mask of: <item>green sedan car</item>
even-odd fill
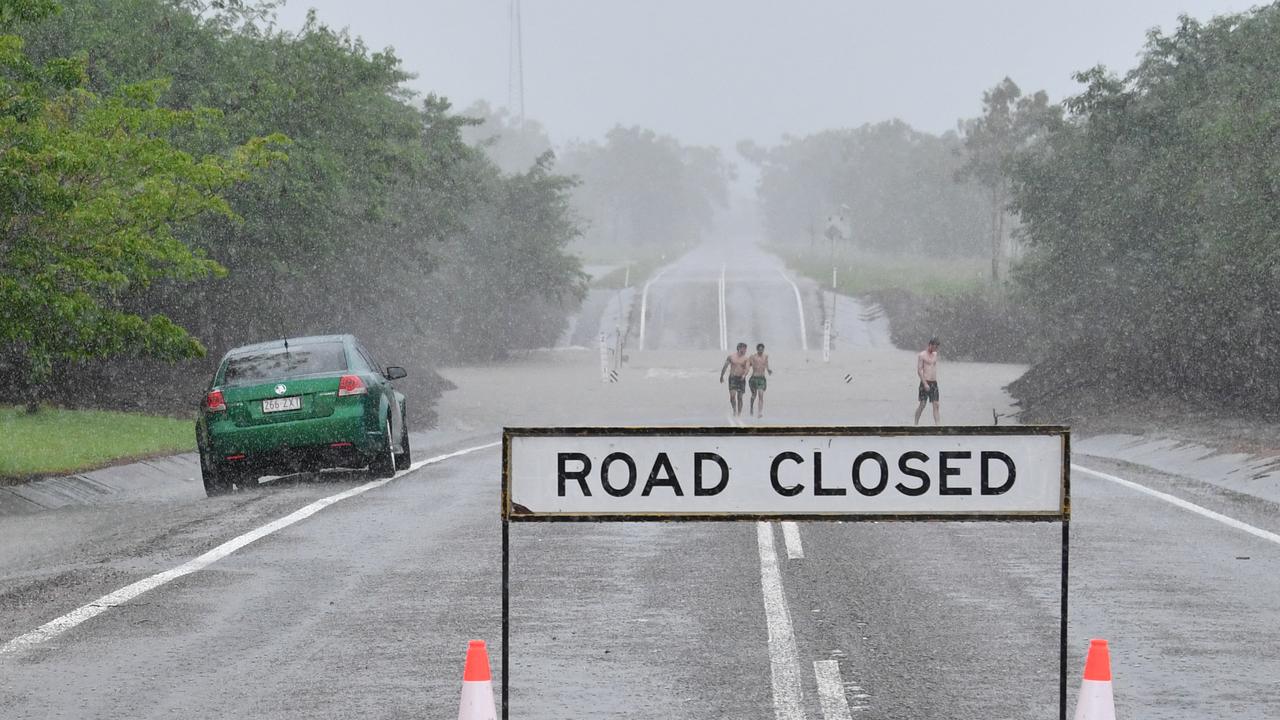
[[[392,477],[398,469],[408,469],[411,459],[405,411],[405,398],[390,382],[406,376],[404,368],[392,366],[382,369],[367,350],[351,335],[292,338],[235,348],[224,356],[202,402],[196,429],[204,486],[209,497],[257,484],[259,477],[333,468],[368,468],[375,477]]]

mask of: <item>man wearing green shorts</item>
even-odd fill
[[[723,364],[720,376],[720,382],[725,383],[725,370],[730,370],[729,385],[729,400],[734,416],[740,415],[746,380],[749,371],[749,367],[746,343],[737,343],[736,353],[728,356]]]
[[[758,412],[757,417],[763,417],[764,407],[764,397],[767,386],[766,373],[771,375],[772,371],[769,365],[769,358],[764,352],[765,346],[762,342],[756,345],[757,353],[751,356],[749,362],[752,373],[749,379],[749,384],[751,395],[750,414],[756,412],[758,399]]]

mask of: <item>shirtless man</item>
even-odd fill
[[[927,401],[932,403],[934,421],[936,425],[940,424],[939,395],[937,375],[938,349],[940,345],[939,339],[935,337],[930,339],[926,349],[917,354],[916,363],[916,371],[919,379],[918,396],[919,404],[915,412],[915,424],[918,425]]]
[[[736,347],[736,353],[728,356],[725,361],[720,374],[720,383],[724,382],[726,369],[730,369],[729,384],[729,400],[735,416],[740,415],[746,383],[746,378],[750,367],[746,343],[738,343]]]
[[[771,375],[772,371],[769,365],[769,357],[764,352],[765,347],[762,342],[756,345],[756,354],[750,356],[749,362],[752,372],[749,382],[751,397],[749,415],[756,412],[758,395],[758,417],[762,418],[764,409],[764,397],[767,386],[766,372]]]

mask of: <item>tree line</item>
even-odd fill
[[[1280,4],[1273,3],[1245,13],[1218,17],[1203,23],[1184,16],[1172,32],[1151,31],[1137,66],[1121,77],[1098,67],[1078,74],[1084,90],[1065,102],[1066,115],[1054,121],[1042,139],[1019,152],[1011,168],[1011,209],[1019,215],[1029,254],[1016,268],[1013,296],[1026,307],[1041,340],[1034,368],[1012,388],[1028,410],[1070,406],[1076,397],[1182,398],[1213,408],[1241,408],[1274,414],[1280,390],[1271,376],[1280,330],[1280,90]]]
[[[571,207],[583,233],[575,246],[584,256],[612,259],[669,251],[694,245],[713,231],[718,214],[728,207],[729,183],[735,178],[735,169],[718,148],[683,144],[675,138],[642,127],[618,125],[606,132],[602,140],[572,140],[563,144],[558,160],[558,169],[579,181],[571,193]],[[464,133],[468,140],[483,148],[494,162],[512,172],[523,168],[543,153],[552,151],[552,142],[545,128],[537,121],[512,117],[505,109],[495,109],[482,102],[465,109],[462,114],[483,121]]]
[[[936,253],[949,256],[982,254],[986,237],[982,190],[974,183],[956,183],[955,176],[963,167],[961,138],[954,131],[938,136],[916,130],[898,119],[849,129],[828,130],[801,137],[788,137],[775,147],[764,147],[749,141],[739,143],[738,152],[759,169],[757,194],[766,235],[775,244],[824,243],[828,226],[838,224],[845,243],[857,248],[879,252]]]
[[[994,344],[1018,348],[1034,365],[1011,389],[1030,417],[1064,416],[1089,399],[1130,402],[1167,397],[1213,407],[1275,412],[1280,392],[1270,373],[1280,329],[1280,87],[1280,2],[1202,22],[1184,16],[1170,33],[1152,30],[1136,67],[1121,76],[1098,66],[1075,75],[1083,90],[1059,105],[1040,93],[1025,94],[1007,78],[983,94],[981,116],[960,122],[957,132],[934,137],[895,121],[789,139],[773,149],[746,145],[743,152],[762,167],[758,193],[770,235],[778,242],[802,242],[823,230],[825,218],[847,206],[855,245],[874,249],[991,256],[993,283],[985,297],[957,298],[952,304],[990,319],[1010,336]],[[954,328],[956,315],[946,299],[922,300],[935,326],[945,317]]]
[[[507,173],[463,137],[476,120],[457,113],[443,97],[416,97],[403,85],[409,77],[392,50],[377,51],[311,17],[296,33],[274,27],[272,3],[241,0],[0,0],[0,201],[5,208],[0,247],[0,356],[9,389],[34,400],[51,379],[109,358],[187,359],[254,340],[357,328],[374,344],[397,350],[400,362],[481,359],[554,342],[586,285],[577,261],[567,250],[581,230],[570,202],[576,181],[558,170],[550,154]]]
[[[1025,96],[1014,81],[1007,78],[983,95],[983,115],[958,122],[957,129],[937,135],[917,130],[897,119],[846,129],[828,130],[801,137],[787,137],[775,147],[763,147],[751,141],[740,142],[737,151],[760,170],[757,192],[767,235],[774,243],[819,243],[831,228],[841,234],[837,241],[861,250],[956,257],[991,257],[993,281],[997,282],[1008,260],[1018,254],[1009,214],[1009,172],[1014,155],[1037,137],[1057,111],[1042,91]]]

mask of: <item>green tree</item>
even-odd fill
[[[553,345],[566,326],[568,313],[582,300],[586,290],[586,276],[582,273],[579,260],[565,250],[579,232],[570,205],[574,181],[552,171],[553,157],[548,151],[524,173],[504,174],[487,162],[475,162],[471,170],[485,191],[472,210],[466,230],[442,243],[438,250],[439,266],[429,289],[418,297],[424,312],[422,332],[444,357],[488,360],[506,357],[515,351]]]
[[[204,132],[215,130],[221,116],[212,110],[166,110],[157,103],[167,83],[155,82],[125,85],[105,97],[87,89],[83,58],[32,62],[24,51],[21,37],[11,32],[16,23],[40,21],[58,10],[53,3],[0,0],[0,179],[0,203],[5,209],[0,246],[0,346],[23,367],[29,406],[34,412],[41,388],[49,381],[55,361],[133,354],[169,359],[200,356],[205,348],[165,313],[135,313],[126,308],[129,296],[162,281],[188,282],[224,272],[220,265],[181,241],[180,229],[207,215],[236,218],[223,194],[278,157],[283,137],[254,138],[220,155],[194,156],[175,147],[169,138],[179,131]]]
[[[544,153],[552,149],[551,141],[544,126],[536,120],[526,119],[522,121],[504,108],[492,108],[486,101],[477,101],[460,113],[465,117],[477,119],[478,123],[463,129],[463,137],[468,143],[483,149],[487,157],[505,173],[522,173],[528,171]]]
[[[586,223],[584,245],[595,248],[635,248],[688,245],[700,240],[713,226],[716,212],[727,205],[728,184],[735,171],[716,148],[684,146],[673,138],[642,128],[618,126],[608,131],[603,142],[572,143],[564,153],[563,169],[582,180],[574,196],[574,207]]]
[[[983,113],[980,117],[962,122],[964,164],[956,174],[959,181],[976,180],[989,194],[991,278],[993,284],[998,284],[1008,235],[1006,229],[1012,167],[1016,154],[1030,145],[1059,114],[1059,109],[1049,103],[1047,96],[1042,90],[1026,97],[1014,81],[1007,77],[983,94]]]
[[[844,212],[853,241],[859,248],[884,252],[905,252],[967,257],[982,252],[984,229],[981,194],[975,183],[955,183],[953,177],[960,165],[958,140],[954,132],[938,136],[918,131],[901,121],[894,120],[850,129],[829,130],[802,137],[786,137],[780,145],[765,149],[748,142],[739,143],[739,153],[761,168],[757,191],[768,236],[776,243],[792,243],[805,239],[812,245],[821,238],[829,217]]]
[[[1038,364],[1013,389],[1027,408],[1069,405],[1072,398],[1099,397],[1129,401],[1172,396],[1211,405],[1273,411],[1280,396],[1271,373],[1274,350],[1280,340],[1280,192],[1280,88],[1273,79],[1280,75],[1280,5],[1272,4],[1244,14],[1223,16],[1202,24],[1185,16],[1170,34],[1152,31],[1138,66],[1120,78],[1099,67],[1078,74],[1084,90],[1066,103],[1070,115],[1021,156],[1015,165],[1012,207],[1020,214],[1031,251],[1016,275],[1021,301],[1047,330]]]
[[[77,57],[75,87],[99,98],[114,98],[128,87],[166,77],[168,86],[151,109],[176,120],[153,134],[194,158],[235,159],[246,139],[282,133],[289,138],[288,159],[238,176],[215,191],[223,205],[173,225],[171,235],[205,263],[205,272],[165,275],[145,284],[133,282],[111,300],[120,311],[145,318],[164,316],[205,345],[219,349],[282,336],[358,329],[366,343],[410,356],[423,371],[442,358],[458,361],[522,348],[556,334],[572,310],[581,281],[577,263],[564,249],[578,232],[567,202],[572,185],[544,161],[532,181],[533,162],[508,176],[467,140],[479,120],[455,113],[445,98],[415,95],[403,86],[408,77],[393,49],[373,51],[359,38],[320,23],[313,12],[297,30],[281,30],[273,21],[273,2],[230,0],[63,0],[61,14],[13,16],[33,66],[56,69],[65,57]],[[84,397],[71,389],[101,390],[96,378],[145,370],[181,407],[210,368],[198,362],[162,365],[123,358],[112,362],[57,361],[60,398]],[[492,295],[513,300],[506,309],[517,330],[482,319],[485,312],[499,313],[474,288],[508,286],[520,291]]]

